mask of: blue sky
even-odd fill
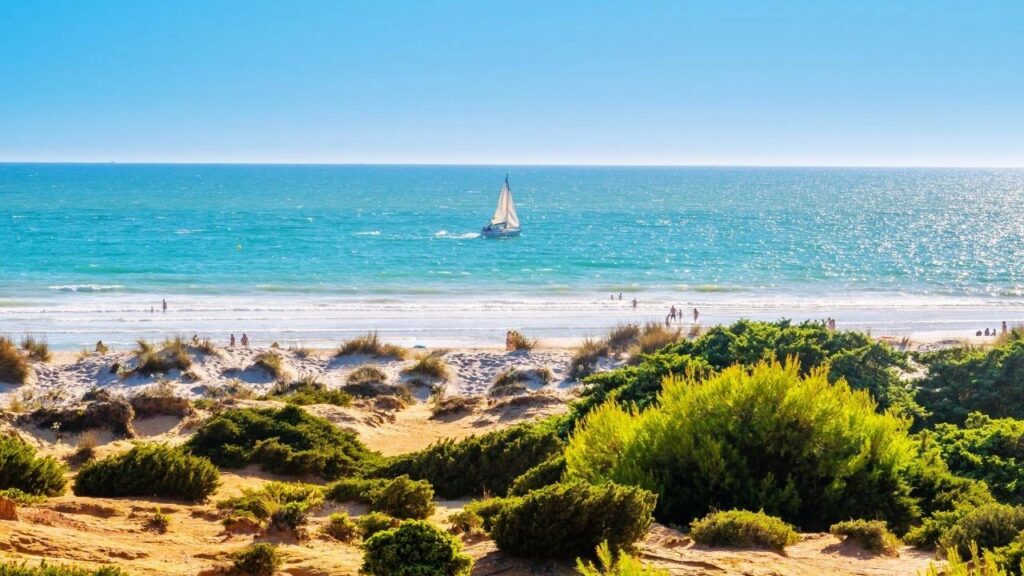
[[[703,1],[597,2],[470,1],[434,2],[86,1],[46,2],[0,2],[0,161],[493,163],[498,164],[672,164],[1024,166],[1024,1]]]

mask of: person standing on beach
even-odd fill
[[[677,316],[677,311],[674,305],[672,305],[669,312],[669,317],[670,319],[675,320]]]
[[[229,346],[230,347],[235,347],[236,343],[236,339],[234,334],[233,333],[230,335]]]
[[[618,295],[618,300],[621,301],[622,301],[623,297],[623,294],[620,292]]]
[[[163,299],[162,302],[162,309],[165,314],[166,312],[168,307],[166,299]]]
[[[636,298],[632,299],[632,308],[635,309],[637,308],[638,304],[638,302]]]
[[[249,340],[247,334],[243,333],[241,337],[241,341],[242,347],[248,348],[249,346]]]
[[[693,323],[697,323],[699,319],[699,312],[696,306],[693,310]]]

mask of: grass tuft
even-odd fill
[[[366,335],[351,339],[344,342],[339,349],[336,355],[340,357],[359,354],[381,358],[391,358],[400,360],[406,357],[407,351],[403,348],[399,346],[385,343],[381,340],[376,332],[371,332]]]
[[[353,399],[352,395],[344,391],[328,389],[326,385],[320,382],[313,375],[306,375],[297,380],[290,383],[279,383],[267,394],[261,399],[266,400],[279,400],[287,403],[301,406],[319,404],[329,404],[337,406],[350,406]]]
[[[508,350],[513,351],[528,351],[533,349],[537,344],[537,340],[527,338],[517,331],[511,331],[508,336],[507,345]]]
[[[29,335],[23,338],[21,342],[21,348],[26,351],[30,360],[41,362],[48,362],[53,358],[45,338],[39,338]]]
[[[253,367],[263,370],[276,380],[280,381],[284,379],[287,375],[282,356],[275,352],[262,352],[256,358]]]
[[[351,385],[356,385],[376,383],[384,383],[387,378],[386,373],[378,367],[369,364],[362,365],[353,370],[347,377],[346,382]]]
[[[401,371],[405,375],[447,380],[450,374],[450,370],[447,364],[439,354],[420,354],[411,366],[406,367]]]
[[[657,323],[648,323],[643,327],[639,336],[635,343],[630,346],[628,350],[630,364],[635,364],[639,362],[642,355],[651,353],[661,349],[668,345],[680,340],[682,336],[679,328],[671,329]]]
[[[0,382],[6,382],[21,385],[25,384],[28,380],[32,372],[30,367],[26,359],[18,350],[10,339],[6,337],[0,337]]]
[[[607,343],[603,341],[586,338],[582,343],[573,350],[573,354],[570,362],[569,373],[571,378],[578,380],[582,379],[590,375],[596,371],[599,359],[608,355],[610,350]]]

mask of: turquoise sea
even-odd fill
[[[1024,316],[1024,170],[387,166],[0,164],[0,333],[41,333],[58,347],[79,346],[103,337],[115,343],[150,333],[201,332],[216,335],[246,329],[265,338],[327,342],[373,327],[406,341],[482,342],[514,324],[554,338],[584,335],[622,319],[660,319],[669,305],[701,307],[708,321],[744,316],[834,317],[884,332],[966,330]],[[507,171],[523,228],[521,238],[485,241],[477,234],[490,215]],[[164,297],[170,302],[167,315],[159,311]]]

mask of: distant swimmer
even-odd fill
[[[635,298],[633,299],[632,300],[632,308],[636,309],[638,305],[638,302],[636,298]]]
[[[618,295],[618,299],[620,302],[623,298],[623,294],[620,292]]]
[[[168,307],[166,299],[163,299],[162,302],[162,309],[165,314],[166,312]]]
[[[248,334],[243,333],[241,337],[241,343],[242,347],[249,347],[249,339],[247,335]]]
[[[693,310],[693,322],[696,323],[698,322],[700,313],[699,312],[696,306]]]
[[[670,319],[675,320],[677,316],[677,311],[674,305],[672,305],[669,312],[669,317]]]
[[[236,343],[236,339],[234,334],[233,333],[230,335],[229,346],[230,347],[235,347]]]

